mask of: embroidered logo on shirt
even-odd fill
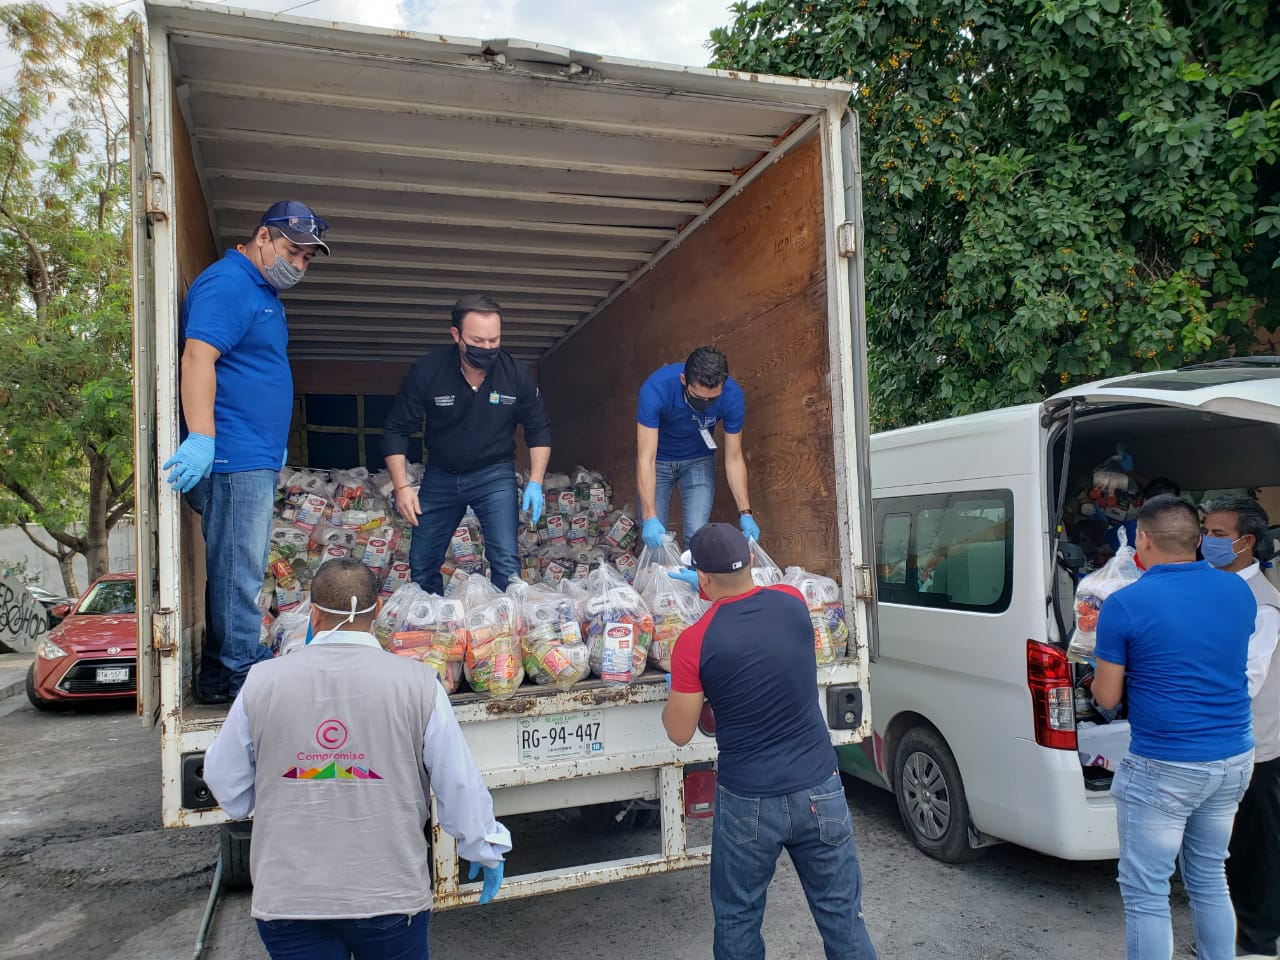
[[[517,399],[514,395],[500,395],[500,401],[502,405],[511,405],[515,403]]]
[[[493,405],[498,405],[501,401],[501,395],[496,391],[492,391],[489,395],[489,403]]]
[[[450,407],[454,405],[455,399],[454,395],[446,395],[442,396],[434,396],[434,404],[439,407]]]

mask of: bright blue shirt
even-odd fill
[[[713,432],[717,423],[723,421],[725,434],[736,434],[742,431],[745,414],[745,398],[740,387],[732,377],[727,378],[720,396],[702,413],[695,412],[687,403],[680,377],[684,370],[684,363],[673,363],[660,368],[645,381],[639,392],[637,420],[639,424],[659,430],[657,460],[665,462],[681,461],[714,456],[714,450],[709,448],[699,432],[700,427]]]
[[[1237,756],[1252,749],[1251,707],[1247,684],[1247,655],[1256,615],[1256,601],[1244,579],[1201,562],[1157,565],[1149,569],[1139,580],[1106,598],[1100,611],[1095,652],[1097,659],[1124,666],[1132,753],[1148,759],[1178,762],[1205,762]]]
[[[230,473],[261,469],[279,470],[287,444],[293,406],[293,383],[287,354],[288,332],[284,307],[273,288],[248,258],[234,249],[199,275],[188,292],[183,309],[184,339],[197,339],[217,349],[221,354],[216,364],[214,473]]]

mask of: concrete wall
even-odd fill
[[[52,557],[35,547],[19,527],[0,527],[0,565],[24,563],[26,570],[24,579],[54,593],[62,593],[64,589],[60,570],[57,562]],[[134,570],[136,556],[135,533],[133,524],[120,523],[111,531],[108,544],[109,567],[112,572]],[[87,565],[84,557],[77,557],[74,562],[78,587],[82,591],[88,586]],[[42,530],[33,528],[36,535],[48,544],[52,542]]]

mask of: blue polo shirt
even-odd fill
[[[719,783],[732,793],[748,798],[778,796],[813,787],[837,771],[837,760],[819,704],[814,629],[803,595],[789,585],[753,589],[744,595],[715,603],[698,622],[681,633],[672,651],[671,690],[682,693],[702,693],[715,712],[718,753],[717,774]]]
[[[1132,754],[1150,759],[1177,762],[1207,762],[1237,756],[1253,747],[1250,699],[1247,686],[1248,647],[1256,616],[1256,602],[1248,585],[1238,575],[1215,569],[1203,562],[1154,565],[1139,580],[1106,598],[1099,614],[1095,652],[1097,659],[1124,666]]]
[[[721,395],[702,413],[695,412],[687,403],[680,378],[684,371],[684,363],[673,363],[660,368],[645,381],[639,392],[637,420],[639,424],[659,430],[657,460],[665,462],[681,461],[714,456],[714,451],[707,446],[699,431],[700,426],[712,433],[717,423],[723,421],[725,434],[736,434],[742,431],[745,414],[745,398],[740,387],[731,376],[726,381]]]
[[[219,261],[202,272],[190,288],[183,306],[183,338],[200,340],[221,352],[216,364],[215,429],[215,456],[212,473],[231,473],[259,469],[279,470],[287,444],[293,406],[293,383],[287,353],[288,334],[285,311],[277,293],[248,258],[233,248]]]

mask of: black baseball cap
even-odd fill
[[[748,541],[737,527],[724,523],[711,523],[699,529],[689,540],[690,549],[682,555],[682,563],[702,572],[717,574],[732,573],[750,568],[751,554]]]
[[[328,223],[315,215],[311,208],[299,201],[286,200],[276,202],[263,215],[259,226],[275,227],[292,242],[300,246],[315,246],[326,255],[330,255],[330,250],[323,238],[329,227]]]

